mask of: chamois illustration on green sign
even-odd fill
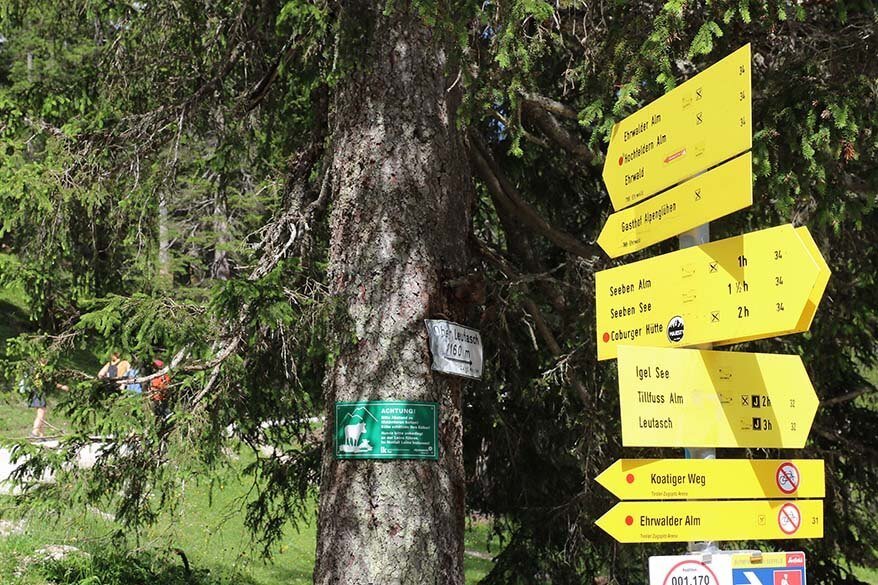
[[[356,402],[335,402],[335,453],[337,459],[438,459],[438,402],[386,401],[360,401]]]

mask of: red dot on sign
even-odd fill
[[[633,517],[629,515],[630,516],[626,516],[625,521],[626,525],[631,526],[633,523]]]
[[[623,157],[621,156],[620,155],[618,163],[620,167],[623,163]]]
[[[634,482],[635,478],[633,474],[628,474],[626,478],[627,483],[631,484]]]
[[[605,343],[609,341],[610,340],[610,336],[608,332],[605,332],[602,338]]]

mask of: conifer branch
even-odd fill
[[[865,386],[857,389],[840,396],[828,399],[820,402],[820,407],[822,408],[848,402],[862,396],[877,392],[878,390],[874,385],[868,384]]]
[[[575,109],[562,103],[538,94],[526,92],[520,92],[526,103],[534,105],[549,113],[569,119],[574,120],[578,120],[578,114]]]
[[[579,159],[587,163],[593,163],[600,157],[586,145],[566,129],[552,114],[530,102],[525,102],[524,109],[527,116],[538,127],[542,133],[569,153]]]
[[[873,457],[878,457],[878,450],[862,443],[849,438],[839,431],[833,432],[816,423],[811,426],[812,431],[828,440],[845,445],[851,452],[866,455],[870,455]]]
[[[479,175],[485,183],[495,205],[500,205],[530,228],[539,233],[561,248],[592,263],[599,255],[597,247],[593,245],[586,245],[570,234],[556,228],[543,218],[539,214],[531,205],[524,200],[512,184],[502,173],[489,152],[487,146],[480,136],[470,132],[470,141],[473,146],[470,150],[471,159]]]
[[[243,100],[241,107],[244,113],[252,111],[255,107],[259,105],[268,94],[271,86],[276,79],[279,71],[280,65],[289,60],[297,46],[299,40],[298,36],[288,39],[278,56],[274,62],[260,80]]]
[[[527,288],[525,285],[522,300],[524,307],[531,317],[538,332],[544,341],[552,357],[558,358],[562,356],[562,349],[555,336],[549,327],[539,307],[527,294]],[[487,260],[502,272],[506,274],[508,279],[514,279],[520,282],[524,281],[524,276],[519,272],[498,252],[494,250],[479,238],[474,238],[479,253]],[[574,375],[570,375],[570,382],[583,404],[588,404],[588,394],[582,382]]]

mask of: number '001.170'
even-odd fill
[[[708,585],[711,583],[710,576],[706,575],[694,575],[692,576],[679,576],[671,577],[670,581],[670,585]]]

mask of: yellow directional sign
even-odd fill
[[[747,45],[735,52],[623,120],[614,126],[603,170],[603,178],[615,210],[625,208],[751,148],[752,140],[751,107],[751,47]]]
[[[807,331],[810,327],[817,309],[827,286],[831,273],[830,269],[820,252],[813,238],[805,226],[796,228],[796,232],[810,253],[817,264],[820,271],[818,275],[817,281],[811,292],[806,307],[796,328],[797,331]]]
[[[597,241],[607,254],[613,258],[640,250],[708,222],[752,205],[752,158],[750,153],[745,153],[737,158],[692,179],[644,202],[611,215],[608,219]]]
[[[799,356],[715,351],[620,346],[618,358],[622,439],[624,446],[679,447],[738,447],[803,448],[819,402]]]
[[[801,331],[800,327],[810,320],[803,317],[815,299],[812,294],[824,273],[797,231],[789,224],[681,250],[641,261],[598,272],[596,276],[597,347],[599,360],[615,358],[618,345],[679,346],[766,337]]]
[[[617,461],[598,476],[595,480],[621,500],[729,499],[823,498],[825,494],[824,464],[822,460],[676,459],[625,459]]]
[[[743,540],[823,538],[823,500],[748,500],[744,501],[683,501],[661,502],[620,502],[595,523],[620,543]]]
[[[778,333],[778,335],[807,331],[810,327],[818,306],[827,286],[831,273],[829,267],[820,253],[811,235],[805,227],[800,227],[795,230],[819,267],[818,279],[812,290],[798,323],[794,329],[790,331]],[[726,345],[735,344],[762,338],[762,334],[749,337],[719,341],[713,345]]]

